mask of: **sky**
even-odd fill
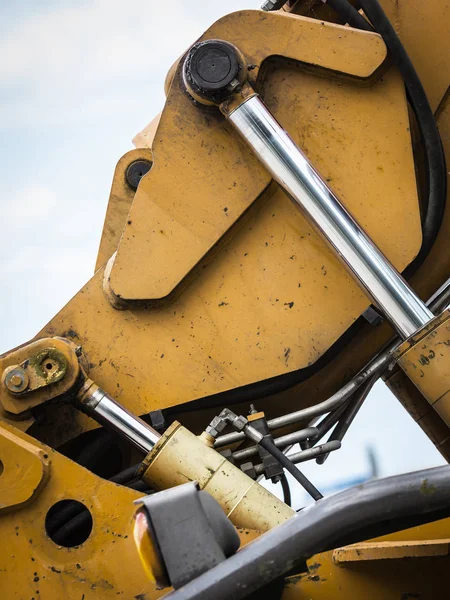
[[[163,83],[169,67],[215,20],[227,12],[260,6],[255,0],[229,0],[225,3],[200,0],[162,2],[154,0],[17,0],[0,4],[0,353],[32,338],[84,284],[92,276],[114,169],[119,157],[132,148],[131,139],[162,109],[164,102]],[[342,479],[365,475],[368,471],[367,448],[373,448],[378,459],[381,475],[388,475],[436,465],[444,462],[434,447],[383,384],[378,383],[369,397],[345,439],[342,449],[334,453],[322,468],[311,462],[302,468],[318,486],[329,486]]]

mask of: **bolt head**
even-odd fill
[[[220,417],[216,416],[211,422],[208,426],[205,431],[214,438],[217,438],[220,433],[224,430],[227,424],[225,420]]]
[[[233,464],[235,464],[235,460],[233,458],[233,453],[231,449],[227,449],[220,452],[220,454],[230,462]]]
[[[213,438],[215,439],[218,437],[219,433],[215,428],[209,425],[209,426],[206,427],[205,432]]]
[[[233,422],[233,424],[234,428],[242,432],[248,423],[248,421],[244,416],[240,415]]]
[[[225,428],[227,424],[225,420],[220,417],[216,416],[206,428],[205,431],[215,439],[219,436],[219,435]]]
[[[5,385],[10,392],[15,393],[20,393],[24,391],[28,386],[29,381],[28,376],[24,369],[20,367],[16,367],[7,373],[5,379]]]
[[[248,476],[253,479],[256,479],[256,472],[254,466],[252,462],[246,462],[241,465],[241,470]]]

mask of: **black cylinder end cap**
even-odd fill
[[[232,44],[219,40],[210,40],[193,45],[185,61],[184,70],[186,81],[195,93],[207,99],[219,102],[230,94],[229,87],[232,82],[237,79],[242,68],[242,62],[238,51]]]
[[[147,160],[142,159],[138,159],[131,163],[126,170],[125,174],[127,183],[133,190],[137,190],[139,183],[143,176],[149,172],[152,166],[152,162]]]

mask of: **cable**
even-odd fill
[[[328,442],[297,452],[291,454],[287,454],[287,450],[285,448],[284,452],[289,460],[296,465],[301,462],[305,462],[313,459],[319,456],[333,452],[341,448],[341,441],[328,441]],[[254,469],[255,473],[258,477],[264,475],[265,471],[264,465],[261,463],[254,465]]]
[[[128,488],[147,493],[150,491],[148,483],[140,479],[136,479],[136,480],[131,482],[125,485],[128,487]]]
[[[373,32],[373,28],[355,8],[346,0],[321,0],[326,4],[330,6],[333,10],[341,16],[344,22],[349,24],[351,27],[359,29]]]
[[[111,446],[115,443],[116,439],[112,432],[101,429],[94,432],[96,436],[92,439],[83,447],[76,460],[78,464],[90,468],[92,471],[92,468],[106,452],[110,450]]]
[[[377,376],[373,376],[368,382],[357,391],[349,403],[339,422],[328,441],[342,441],[351,424],[359,411],[378,378]]]
[[[264,448],[289,472],[311,496],[316,501],[324,497],[306,477],[282,451],[277,448],[269,436],[265,436],[259,443]]]
[[[122,471],[110,478],[110,481],[119,484],[125,484],[130,481],[136,478],[136,473],[141,464],[142,463],[138,463]]]
[[[288,425],[294,424],[302,420],[327,413],[345,403],[355,390],[374,374],[380,374],[392,361],[391,353],[397,346],[401,342],[395,337],[379,354],[368,363],[348,382],[334,394],[326,400],[306,408],[271,419],[267,422],[270,430],[284,427]],[[238,441],[242,441],[245,437],[245,433],[241,432],[232,432],[232,433],[221,435],[215,441],[214,448],[221,447]]]
[[[284,503],[288,505],[290,507],[292,506],[291,501],[291,493],[289,483],[288,481],[285,473],[281,474],[279,480],[281,484],[282,489],[283,493],[283,499]]]
[[[83,540],[83,536],[81,530],[85,527],[92,526],[92,517],[90,512],[84,508],[80,513],[65,523],[51,535],[51,539],[58,545],[66,545],[71,538],[76,538],[72,541],[73,545],[78,545],[77,538],[79,537]]]
[[[48,534],[52,536],[68,522],[75,518],[80,514],[86,512],[85,507],[76,501],[73,501],[60,508],[57,512],[46,519],[46,529]]]
[[[360,0],[361,6],[377,32],[381,35],[391,54],[393,62],[398,68],[403,78],[410,104],[416,117],[425,151],[428,175],[428,199],[426,211],[422,223],[422,244],[419,252],[415,259],[404,271],[404,276],[411,276],[423,262],[430,251],[438,234],[443,217],[446,199],[446,167],[442,144],[434,116],[424,89],[415,69],[407,53],[388,18],[377,0]]]
[[[273,440],[276,446],[283,449],[288,446],[292,446],[296,443],[301,442],[309,438],[317,439],[316,438],[319,432],[317,428],[313,427],[307,427],[283,436],[280,436]],[[258,446],[254,445],[246,448],[235,451],[231,454],[234,461],[242,461],[258,454]]]
[[[427,166],[428,199],[426,209],[422,219],[422,244],[419,252],[415,258],[403,272],[404,277],[411,277],[420,267],[431,250],[440,228],[445,208],[447,180],[445,158],[438,129],[424,89],[415,69],[407,53],[388,18],[377,0],[360,0],[360,4],[373,26],[376,32],[381,35],[391,55],[393,62],[398,68],[404,81],[409,102],[415,115],[425,151]],[[329,4],[334,10],[340,14],[341,18],[356,28],[367,30],[367,22],[347,0],[322,0]]]

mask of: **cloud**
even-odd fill
[[[92,275],[92,248],[81,241],[79,246],[48,246],[44,243],[23,244],[16,248],[7,245],[8,252],[0,254],[0,270],[4,294],[0,298],[0,319],[1,323],[0,352],[4,352],[32,338],[72,297]]]
[[[18,81],[26,78],[31,84],[40,83],[43,88],[49,79],[62,87],[72,76],[73,70],[77,72],[81,83],[100,87],[106,82],[139,74],[145,77],[145,62],[149,66],[156,57],[159,64],[169,61],[180,44],[188,43],[194,21],[182,3],[176,1],[172,3],[173,13],[183,15],[184,27],[180,27],[180,19],[173,19],[162,3],[153,3],[142,0],[133,0],[129,2],[113,2],[106,0],[93,0],[85,4],[62,7],[24,19],[1,41],[2,56],[8,55],[8,59],[0,64],[0,76],[3,81]],[[159,27],[155,28],[152,21],[158,23]]]
[[[80,286],[86,282],[86,265],[90,256],[89,249],[84,249],[77,246],[73,247],[66,246],[62,252],[59,252],[58,248],[49,248],[44,245],[31,244],[26,244],[0,264],[2,272],[7,275],[20,273],[21,277],[32,277],[36,282],[49,280],[53,280],[55,288],[61,284],[61,276],[66,276],[68,272],[79,281]],[[40,290],[40,286],[36,287],[33,286],[34,294]]]
[[[8,59],[0,61],[0,126],[32,126],[45,124],[55,126],[75,124],[98,118],[104,119],[124,110],[140,108],[149,101],[158,103],[158,110],[163,101],[163,81],[170,66],[203,31],[224,12],[222,5],[201,1],[193,2],[171,1],[169,10],[167,3],[144,0],[91,0],[86,2],[60,6],[37,13],[29,12],[21,20],[17,19],[11,28],[0,40],[0,55]],[[245,6],[242,0],[233,0],[226,5],[227,13]]]
[[[3,223],[7,223],[9,231],[12,229],[21,229],[25,226],[29,225],[36,226],[44,219],[48,218],[52,210],[57,205],[57,198],[55,192],[49,188],[43,186],[31,184],[21,188],[11,197],[8,198],[8,202],[2,202],[0,205],[0,218]]]
[[[130,148],[132,137],[159,112],[164,102],[163,85],[166,74],[172,63],[218,18],[227,12],[259,5],[256,0],[231,0],[225,5],[205,0],[173,1],[169,4],[151,0],[46,0],[40,3],[25,1],[3,7],[0,28],[0,129],[7,130],[9,144],[4,144],[0,172],[0,278],[3,292],[0,296],[0,350],[6,350],[28,339],[68,301],[92,275],[114,166],[121,155]]]

